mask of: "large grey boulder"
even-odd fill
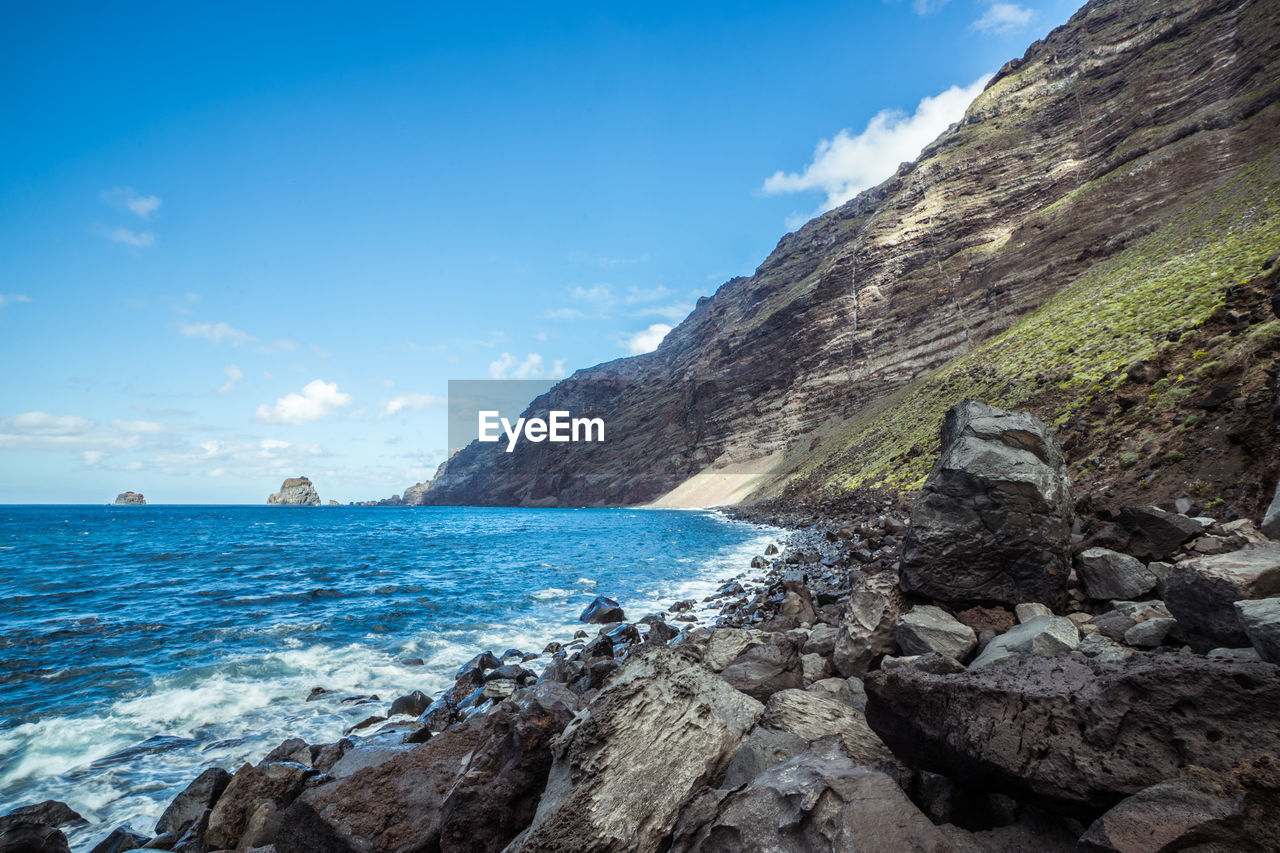
[[[785,635],[774,634],[770,642],[750,645],[720,673],[724,681],[746,694],[762,702],[778,691],[804,687],[804,665],[799,651],[800,643],[794,642]]]
[[[1165,604],[1194,648],[1202,652],[1217,646],[1244,647],[1250,642],[1238,623],[1234,606],[1236,601],[1280,596],[1280,545],[1256,545],[1225,554],[1183,560],[1171,568],[1165,582]]]
[[[719,787],[725,789],[734,789],[750,782],[766,770],[803,752],[808,748],[809,742],[793,732],[757,726],[744,739],[727,766],[724,778]]]
[[[1041,615],[1015,627],[993,639],[969,666],[969,670],[977,670],[1004,660],[1024,656],[1054,657],[1074,650],[1079,645],[1079,630],[1072,621],[1064,617]]]
[[[1188,764],[1224,771],[1242,760],[1280,751],[1280,668],[1267,664],[1137,652],[1124,663],[1102,663],[1076,654],[1056,658],[1022,657],[964,674],[937,675],[910,668],[875,672],[867,678],[867,721],[899,758],[912,766],[1057,807],[1083,811],[1110,807],[1124,797],[1180,774]]]
[[[1256,600],[1239,601],[1234,604],[1239,624],[1262,660],[1274,663],[1280,663],[1280,597]]]
[[[1121,509],[1117,518],[1118,523],[1129,535],[1125,552],[1146,560],[1163,561],[1174,555],[1182,545],[1204,532],[1205,526],[1201,521],[1176,513],[1171,513],[1154,506],[1136,506]]]
[[[832,664],[840,675],[847,678],[864,675],[877,657],[895,652],[897,646],[892,632],[902,610],[903,602],[897,576],[890,572],[873,575],[857,574],[848,599],[841,614],[832,655]]]
[[[930,605],[919,605],[900,618],[895,626],[894,636],[903,655],[922,655],[936,652],[963,661],[976,646],[977,636],[973,629],[961,623],[941,608]]]
[[[178,794],[161,815],[155,827],[156,835],[171,833],[180,836],[198,819],[203,811],[213,807],[231,780],[231,775],[221,768],[212,767],[205,770],[182,791]]]
[[[954,849],[940,830],[921,813],[889,776],[861,767],[844,752],[838,738],[823,739],[807,751],[763,773],[745,788],[731,791],[702,790],[686,807],[669,849],[673,853],[740,853],[744,851],[796,851],[891,851],[909,853],[950,853]]]
[[[650,647],[636,653],[555,741],[553,766],[529,831],[511,843],[510,851],[651,851],[672,833],[682,803],[701,786],[718,784],[729,760],[763,711],[763,705],[733,688],[705,668],[664,647]]]
[[[897,760],[877,734],[868,725],[863,712],[835,698],[800,690],[783,690],[771,697],[760,720],[759,727],[794,733],[808,744],[833,735],[841,735],[846,754],[861,766],[887,773],[902,784],[909,783],[910,772]]]
[[[250,825],[251,819],[264,808],[274,813],[289,807],[302,791],[308,779],[315,775],[315,770],[292,762],[263,763],[258,766],[244,764],[234,775],[212,809],[203,841],[209,850],[236,849]],[[261,824],[265,818],[259,813],[257,823]]]
[[[1072,496],[1063,455],[1049,428],[1032,414],[1007,412],[975,401],[965,401],[949,410],[942,428],[942,453],[914,504],[900,568],[902,590],[954,605],[995,602],[1013,605],[1028,601],[1040,601],[1057,609],[1063,604],[1070,567],[1068,550],[1074,517]]]
[[[1106,548],[1096,547],[1085,550],[1076,557],[1075,564],[1077,572],[1090,598],[1097,600],[1134,600],[1153,590],[1157,583],[1157,576],[1136,558]]]

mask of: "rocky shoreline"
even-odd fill
[[[943,456],[913,505],[889,495],[867,495],[819,506],[759,506],[733,514],[793,528],[704,602],[682,601],[632,622],[615,601],[598,597],[582,615],[583,629],[541,650],[482,651],[458,669],[454,686],[434,698],[416,690],[329,745],[289,739],[255,765],[205,771],[170,805],[149,837],[119,827],[92,849],[96,853],[134,849],[275,851],[811,850],[1044,851],[1280,850],[1280,548],[1250,519],[1212,518],[1190,498],[1172,507],[1095,508],[1088,496],[1074,496],[1053,434],[1031,417],[968,402],[953,409],[943,427]],[[0,820],[0,850],[66,850],[57,822],[72,818],[56,803]]]

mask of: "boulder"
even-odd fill
[[[587,708],[578,714],[554,745],[555,760],[532,826],[510,847],[511,851],[558,851],[655,850],[673,831],[681,803],[700,787],[718,783],[730,759],[763,711],[763,705],[735,690],[701,666],[664,647],[647,647],[635,654]]]
[[[415,690],[411,693],[397,698],[393,702],[388,712],[389,717],[400,715],[408,715],[416,717],[422,714],[431,704],[432,700],[428,695],[419,690]]]
[[[1096,547],[1088,549],[1077,555],[1075,562],[1076,570],[1090,598],[1098,600],[1135,599],[1151,591],[1156,586],[1157,578],[1142,562],[1133,557],[1106,548]]]
[[[1280,761],[1271,755],[1242,762],[1226,773],[1193,768],[1181,778],[1157,784],[1128,797],[1096,820],[1080,839],[1078,849],[1087,853],[1158,853],[1162,851],[1186,850],[1209,851],[1280,850]]]
[[[1239,624],[1261,659],[1273,663],[1280,663],[1280,597],[1255,600],[1239,601],[1234,604]]]
[[[1044,604],[1037,602],[1025,602],[1015,605],[1015,613],[1018,624],[1024,624],[1029,621],[1040,616],[1050,616],[1054,615],[1053,610]]]
[[[839,738],[828,738],[803,753],[764,772],[744,788],[734,791],[703,791],[686,806],[669,848],[672,853],[738,853],[742,851],[901,851],[905,853],[949,853],[954,849],[937,827],[917,809],[889,776],[861,767],[842,751]]]
[[[680,633],[676,628],[664,621],[656,621],[650,625],[649,632],[645,635],[644,642],[651,644],[667,644]]]
[[[995,634],[1003,633],[1019,623],[1014,614],[1005,609],[997,607],[973,607],[961,611],[956,614],[956,620],[970,627],[976,632],[991,631]]]
[[[831,677],[832,673],[829,660],[819,654],[802,654],[800,659],[803,683],[806,686],[825,679]]]
[[[1127,645],[1137,648],[1152,649],[1162,645],[1166,639],[1177,626],[1176,620],[1169,618],[1162,618],[1156,617],[1139,622],[1125,632],[1124,641]]]
[[[89,853],[122,853],[140,848],[150,840],[147,836],[136,833],[127,825],[116,828],[91,849]]]
[[[910,772],[898,762],[878,735],[870,728],[862,712],[835,698],[805,691],[792,689],[778,692],[770,698],[758,727],[794,733],[808,744],[833,735],[841,735],[845,753],[859,765],[887,773],[903,785],[910,780]]]
[[[809,741],[792,732],[757,726],[746,736],[728,764],[724,778],[720,785],[721,789],[734,789],[750,782],[766,770],[804,752],[809,746]]]
[[[1278,483],[1273,498],[1265,512],[1259,528],[1262,534],[1272,539],[1280,540],[1280,483]]]
[[[1224,771],[1240,760],[1280,751],[1280,718],[1273,712],[1280,700],[1280,670],[1269,664],[1137,652],[1124,663],[1104,663],[1075,655],[1051,659],[1026,656],[960,675],[935,675],[911,669],[872,673],[867,680],[869,724],[898,756],[913,766],[1045,804],[1082,813],[1115,805],[1121,798],[1175,776],[1189,763]]]
[[[735,688],[762,702],[778,690],[804,687],[804,669],[797,645],[781,635],[775,635],[770,643],[751,645],[721,671],[721,677]]]
[[[1086,656],[1104,662],[1113,662],[1122,661],[1132,656],[1133,650],[1124,646],[1107,636],[1098,633],[1087,635],[1081,640],[1077,650]]]
[[[1125,507],[1118,513],[1117,522],[1129,535],[1126,553],[1147,560],[1163,561],[1174,555],[1180,546],[1202,533],[1205,527],[1201,522],[1177,513],[1171,513],[1154,506]]]
[[[930,605],[919,605],[900,618],[895,626],[894,635],[900,649],[904,655],[919,655],[937,652],[959,660],[965,659],[977,645],[977,635],[973,629],[961,623],[941,608]]]
[[[856,677],[844,678],[838,678],[834,677],[815,682],[804,689],[809,692],[834,698],[860,711],[865,710],[866,696],[862,680]]]
[[[893,653],[897,647],[892,632],[901,612],[903,603],[897,577],[888,572],[873,576],[857,575],[841,616],[832,656],[833,667],[844,677],[862,676],[879,656]]]
[[[1074,623],[1065,617],[1047,616],[1038,616],[993,639],[969,666],[970,670],[976,670],[1010,658],[1030,655],[1044,657],[1051,657],[1064,654],[1075,649],[1079,642],[1079,632]]]
[[[0,830],[0,853],[71,853],[65,834],[55,827],[45,824],[28,821],[16,821]]]
[[[380,763],[372,763],[349,775],[311,787],[282,814],[275,844],[278,853],[341,853],[411,849],[450,851],[499,851],[531,820],[551,765],[551,742],[573,715],[577,700],[562,685],[544,682],[486,714],[476,715],[420,745],[387,753]]]
[[[210,850],[235,849],[249,824],[250,819],[263,803],[270,803],[277,809],[285,809],[301,793],[308,779],[315,775],[315,770],[293,763],[271,763],[256,766],[245,764],[233,775],[226,788],[213,807],[204,837],[205,846]]]
[[[603,596],[596,596],[579,616],[579,621],[590,624],[604,624],[626,621],[624,613],[618,602]]]
[[[157,835],[171,833],[180,836],[194,823],[206,809],[212,809],[233,778],[228,772],[218,767],[212,767],[203,771],[181,792],[172,800],[158,820],[154,830]]]
[[[0,817],[0,833],[11,826],[21,823],[56,827],[86,823],[85,819],[65,803],[53,800],[47,800],[39,803],[15,808]]]
[[[837,630],[828,624],[816,624],[810,632],[802,650],[802,654],[817,654],[828,658],[834,651],[838,634]]]
[[[1039,601],[1058,609],[1063,604],[1070,567],[1068,550],[1074,517],[1072,494],[1063,456],[1048,426],[1030,414],[1006,412],[975,401],[965,401],[951,408],[942,427],[942,452],[914,505],[901,561],[902,590],[953,605]]]
[[[1280,596],[1280,545],[1254,545],[1231,553],[1183,560],[1172,567],[1165,583],[1165,603],[1193,647],[1200,652],[1216,646],[1243,647],[1250,643],[1237,621],[1234,605],[1236,601]]]

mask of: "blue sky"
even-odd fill
[[[0,359],[0,503],[102,503],[129,488],[161,503],[259,503],[288,475],[307,474],[326,501],[385,497],[429,476],[444,456],[447,379],[550,377],[656,346],[663,333],[730,276],[751,273],[788,229],[884,177],[959,114],[984,77],[1073,13],[1075,2],[959,0],[865,2],[416,4],[152,3],[11,4],[0,37]]]

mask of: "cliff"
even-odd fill
[[[312,482],[306,477],[284,479],[279,492],[271,494],[266,502],[270,505],[307,506],[319,506],[321,501],[313,486]]]
[[[1205,498],[1254,507],[1276,476],[1272,367],[1280,331],[1266,303],[1277,273],[1266,261],[1280,248],[1280,9],[1267,2],[1096,0],[997,74],[963,118],[887,181],[787,235],[751,277],[730,279],[675,329],[655,352],[580,371],[529,406],[529,415],[555,408],[589,409],[610,425],[608,444],[499,446],[473,443],[449,459],[426,490],[407,491],[406,501],[445,504],[577,505],[724,502],[782,496],[818,498],[873,488],[917,490],[939,450],[935,425],[949,406],[966,397],[1032,411],[1062,433],[1072,474],[1086,489],[1156,497],[1195,485]]]
[[[115,500],[114,505],[120,506],[125,505],[146,505],[145,497],[140,493],[131,491],[127,491],[119,494]]]

